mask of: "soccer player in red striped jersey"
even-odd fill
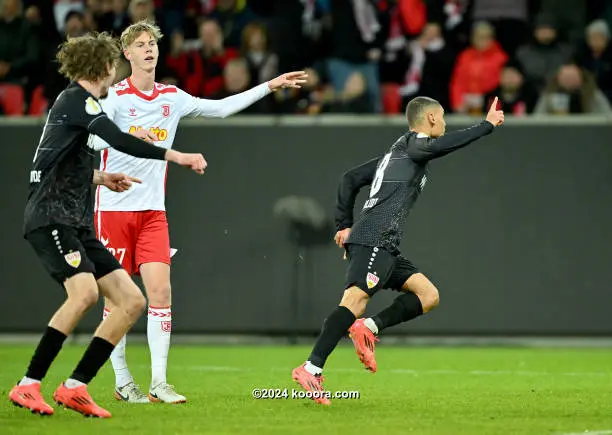
[[[133,403],[146,403],[150,401],[170,403],[183,403],[187,399],[167,383],[166,372],[172,325],[170,270],[171,249],[165,210],[165,184],[167,167],[165,163],[134,158],[110,148],[97,137],[92,137],[93,149],[102,150],[101,168],[105,171],[126,171],[143,182],[121,196],[101,187],[96,194],[95,224],[98,238],[130,274],[141,274],[148,300],[147,338],[151,354],[152,377],[148,394],[143,393],[132,377],[127,365],[125,336],[119,343],[110,357],[116,375],[115,398]],[[306,74],[300,71],[285,74],[244,92],[219,100],[210,100],[193,97],[175,86],[165,85],[155,82],[155,70],[159,54],[157,42],[162,36],[159,28],[149,22],[138,22],[127,28],[120,37],[124,55],[131,65],[131,76],[112,87],[102,105],[109,118],[125,132],[131,133],[160,147],[171,148],[180,119],[187,117],[226,117],[242,110],[279,88],[298,87],[305,82]],[[112,315],[113,307],[107,302],[104,315]]]

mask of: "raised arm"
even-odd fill
[[[337,191],[337,198],[335,214],[335,222],[338,231],[352,227],[353,223],[353,211],[356,198],[361,188],[371,184],[374,178],[380,157],[377,157],[344,173]]]
[[[414,146],[409,147],[408,154],[412,160],[421,162],[441,157],[466,146],[478,139],[492,132],[494,127],[489,121],[484,121],[471,127],[446,134],[436,139],[420,138],[416,140]]]
[[[306,82],[307,73],[301,71],[284,74],[241,93],[229,96],[220,100],[212,100],[193,97],[181,91],[182,97],[189,101],[185,105],[185,110],[182,116],[199,116],[224,118],[239,112],[250,106],[263,98],[272,92],[282,88],[300,88],[302,83]]]
[[[435,139],[425,138],[417,138],[414,145],[408,148],[408,156],[415,161],[422,162],[441,157],[466,146],[478,139],[491,133],[495,127],[501,125],[504,121],[504,116],[503,111],[497,109],[498,98],[496,97],[491,106],[485,120],[480,123],[468,128],[449,133]]]

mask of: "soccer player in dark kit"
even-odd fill
[[[505,120],[503,111],[497,109],[497,97],[493,102],[485,120],[474,126],[445,135],[444,110],[437,101],[426,97],[417,97],[407,105],[406,114],[410,131],[399,138],[384,156],[372,160],[345,173],[338,191],[336,215],[337,233],[334,241],[344,249],[348,264],[344,295],[339,305],[325,320],[319,337],[307,361],[293,370],[292,376],[318,403],[329,404],[329,393],[323,390],[322,372],[326,359],[348,331],[361,361],[370,372],[377,372],[374,355],[376,336],[384,329],[413,319],[435,308],[439,303],[438,289],[410,261],[401,256],[399,249],[403,224],[426,183],[427,166],[430,160],[441,157],[459,149],[490,133]],[[401,292],[391,305],[372,318],[356,320],[363,314],[370,298],[380,289],[391,289]],[[369,185],[370,191],[358,221],[353,226],[353,208],[359,189]]]
[[[106,94],[115,76],[115,66],[120,54],[117,43],[106,34],[93,34],[69,40],[62,45],[58,54],[60,69],[72,82],[59,96],[51,109],[35,154],[30,175],[30,188],[24,215],[24,235],[53,279],[63,286],[67,294],[66,300],[51,319],[35,351],[25,375],[9,393],[10,401],[35,413],[49,415],[54,412],[41,395],[40,384],[68,336],[89,308],[96,304],[99,293],[111,300],[117,309],[100,324],[82,358],[68,379],[59,386],[53,396],[54,402],[88,416],[107,418],[112,414],[95,404],[86,387],[109,357],[114,347],[141,315],[146,302],[141,292],[115,258],[95,237],[91,184],[102,185],[115,191],[123,191],[139,180],[120,174],[104,173],[93,169],[95,153],[89,142],[90,133],[99,136],[119,151],[138,157],[170,161],[202,174],[207,164],[201,154],[186,154],[154,146],[121,131],[103,112],[98,99]]]

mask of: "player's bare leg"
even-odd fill
[[[320,393],[324,391],[322,385],[323,380],[322,375],[323,367],[328,357],[333,351],[342,337],[346,334],[355,319],[364,313],[370,296],[358,287],[354,286],[346,290],[338,307],[328,316],[323,325],[321,333],[308,360],[302,365],[294,369],[292,375],[293,379],[301,385],[306,391],[319,393],[319,397],[314,400],[322,404],[330,404],[329,399]]]
[[[110,359],[113,370],[115,374],[115,388],[114,397],[118,400],[130,403],[150,403],[148,395],[143,392],[138,384],[136,384],[128,367],[126,356],[126,334],[119,341],[111,354]],[[114,309],[112,302],[107,298],[105,298],[105,305],[103,317],[105,319]]]
[[[375,357],[375,343],[379,334],[386,328],[409,321],[435,308],[439,303],[439,292],[433,283],[422,273],[415,273],[408,278],[402,287],[403,294],[397,297],[390,306],[371,318],[357,320],[350,328],[350,334],[361,362],[363,363],[366,369],[374,373],[377,369]]]
[[[146,301],[138,288],[123,269],[117,269],[97,281],[97,286],[101,294],[113,301],[114,308],[113,312],[103,320],[96,330],[93,338],[79,363],[68,380],[60,385],[54,394],[54,399],[57,403],[84,415],[105,418],[111,417],[110,413],[97,405],[87,391],[87,385],[96,375],[99,370],[108,359],[116,344],[132,326],[142,313]]]
[[[45,402],[40,393],[40,383],[45,376],[53,361],[59,353],[66,338],[73,330],[85,314],[98,301],[98,289],[93,275],[88,273],[80,273],[66,280],[65,285],[67,298],[63,305],[58,309],[50,321],[46,330],[40,341],[31,361],[26,374],[16,387],[11,390],[9,398],[15,405],[29,409],[34,413],[39,413],[45,415],[53,414],[53,409]]]
[[[152,402],[177,403],[186,403],[186,398],[175,391],[173,386],[167,383],[167,363],[170,344],[172,324],[171,301],[170,265],[159,262],[151,262],[140,265],[140,273],[147,293],[148,305],[147,335],[151,356],[152,378],[149,393],[149,398]]]

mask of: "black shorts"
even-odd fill
[[[345,285],[345,289],[353,286],[357,286],[371,296],[381,289],[390,289],[400,291],[407,279],[414,274],[419,272],[416,266],[407,259],[401,256],[397,256],[382,248],[351,244],[346,245],[348,265]]]
[[[59,225],[52,225],[34,230],[25,236],[42,262],[45,268],[52,278],[62,286],[65,280],[79,273],[92,273],[96,280],[122,267],[114,256],[108,251],[96,237],[93,229],[80,229]]]

